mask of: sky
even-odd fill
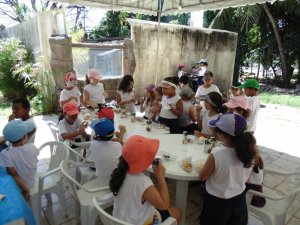
[[[89,11],[88,17],[86,21],[86,26],[89,29],[94,26],[99,24],[99,23],[101,20],[105,15],[106,10],[98,8],[94,8]],[[203,13],[202,11],[200,12],[192,12],[191,15],[191,25],[194,27],[202,27],[203,21]],[[0,24],[4,24],[7,27],[11,27],[18,23],[11,20],[4,16],[0,15]],[[21,3],[29,4],[28,5],[31,9],[30,1],[28,0],[19,0],[20,4]],[[37,7],[40,8],[40,1],[37,1]]]

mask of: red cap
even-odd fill
[[[112,109],[108,108],[105,107],[105,108],[100,109],[97,113],[99,119],[103,118],[107,118],[111,120],[112,121],[114,121],[114,113]]]
[[[79,114],[79,112],[77,104],[74,102],[67,102],[69,103],[65,103],[63,106],[63,112],[70,116],[77,114]]]

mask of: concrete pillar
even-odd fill
[[[123,58],[123,74],[125,75],[130,74],[128,75],[133,75],[135,70],[136,64],[135,58],[133,50],[133,43],[131,39],[125,38],[124,41]]]

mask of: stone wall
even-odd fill
[[[226,92],[232,81],[234,67],[237,38],[237,34],[225,31],[208,29],[198,29],[186,26],[167,24],[162,23],[160,26],[160,32],[158,58],[156,60],[157,38],[157,23],[153,22],[129,19],[131,26],[131,36],[133,44],[133,48],[136,61],[136,66],[134,74],[135,88],[138,95],[142,94],[146,85],[150,83],[155,83],[155,67],[157,62],[158,71],[156,83],[159,83],[164,77],[171,76],[177,76],[178,63],[185,63],[187,71],[191,71],[193,63],[198,62],[201,58],[205,58],[208,62],[208,69],[214,73],[214,81],[220,88],[222,92]]]

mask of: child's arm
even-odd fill
[[[77,130],[73,132],[65,133],[61,133],[61,136],[63,140],[69,140],[67,139],[71,140],[80,135],[83,135],[88,124],[85,122],[83,122]]]
[[[30,197],[30,191],[28,187],[27,187],[25,183],[22,179],[18,174],[15,168],[13,167],[7,167],[6,170],[7,168],[7,172],[10,176],[14,177],[13,178],[21,189],[22,189],[22,193],[26,201],[28,201]]]
[[[117,137],[116,141],[120,143],[122,146],[123,142],[123,138],[124,134],[126,131],[126,127],[122,125],[119,125],[119,127],[120,131],[118,132],[116,132],[116,137]]]
[[[195,122],[197,121],[196,111],[194,106],[190,106],[189,109],[189,114],[192,121]]]
[[[182,115],[183,111],[183,100],[181,99],[179,99],[176,104],[176,108],[173,108],[170,104],[170,108],[169,110],[178,117],[180,117]]]
[[[206,181],[214,171],[215,167],[215,163],[214,156],[211,154],[210,153],[204,165],[200,171],[199,174],[199,180],[202,181]]]
[[[143,113],[144,112],[146,107],[144,107],[144,104],[145,100],[141,98],[140,101],[140,112]],[[147,102],[147,99],[146,100]]]
[[[95,102],[91,100],[90,101],[89,92],[85,90],[83,90],[83,102],[86,104],[83,106],[87,107],[85,106],[90,106],[94,108],[98,107],[97,106],[96,102]]]
[[[132,100],[126,100],[122,101],[121,98],[120,94],[117,92],[116,95],[116,99],[117,105],[123,106],[132,102]]]
[[[165,210],[169,208],[169,193],[167,184],[164,176],[165,172],[165,167],[161,164],[163,163],[159,162],[158,166],[153,166],[153,169],[155,174],[157,178],[157,185],[155,186],[153,185],[147,188],[144,192],[142,197],[142,201],[147,201],[156,208],[161,210]]]
[[[200,132],[202,128],[202,118],[201,113],[202,107],[201,105],[197,105],[196,108],[196,113],[197,127]]]

